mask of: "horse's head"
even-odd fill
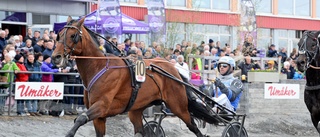
[[[52,61],[55,65],[60,66],[62,67],[66,65],[67,61],[71,55],[77,55],[81,54],[82,50],[82,30],[84,30],[83,24],[85,19],[86,18],[82,18],[82,19],[78,21],[74,20],[69,16],[67,21],[67,25],[65,25],[63,29],[59,32],[57,38],[57,42],[56,47],[52,55]]]
[[[305,31],[302,37],[298,43],[299,51],[298,49],[297,67],[299,71],[303,72],[307,70],[310,66],[311,65],[319,67],[318,66],[318,59],[315,58],[318,56],[319,56],[319,41],[318,36],[320,32],[320,31]]]

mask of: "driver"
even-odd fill
[[[225,106],[225,107],[234,112],[235,112],[238,106],[243,89],[243,85],[241,81],[233,76],[233,72],[235,68],[235,62],[233,58],[226,56],[219,58],[218,64],[218,68],[219,74],[217,78],[214,83],[213,88],[212,95],[214,100],[221,105]],[[215,88],[216,90],[215,86],[217,86],[218,94],[219,95],[215,95],[216,93]]]

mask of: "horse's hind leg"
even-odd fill
[[[135,136],[139,136],[139,134],[144,135],[143,130],[142,115],[144,109],[141,109],[137,110],[129,111],[128,115],[130,120],[134,127]]]
[[[106,118],[97,118],[99,119],[94,119],[93,122],[95,128],[96,134],[97,137],[103,137],[105,135],[106,127],[105,122],[106,124]]]
[[[311,113],[311,119],[315,128],[316,128],[319,134],[320,134],[320,124],[319,121],[320,123],[320,118],[316,116],[320,116],[313,113]]]
[[[74,125],[70,131],[69,129],[68,135],[67,133],[66,137],[73,137],[80,126],[84,125],[85,124],[89,121],[99,118],[103,118],[106,117],[107,113],[107,108],[103,101],[100,101],[96,102],[89,108],[87,112],[83,113],[79,116],[76,119]],[[97,136],[101,134],[103,134],[104,136],[105,131],[99,130],[98,130],[99,134],[97,132]],[[101,125],[101,121],[97,121],[96,123],[100,123]],[[96,125],[95,126],[96,128]],[[104,128],[105,130],[105,127]]]
[[[181,99],[178,103],[173,101],[173,102],[168,101],[167,103],[166,103],[172,112],[173,113],[182,120],[183,120],[186,125],[187,125],[188,129],[194,133],[197,137],[203,137],[203,135],[199,129],[198,128],[193,118],[191,118],[190,112],[188,110],[188,103],[187,99]]]

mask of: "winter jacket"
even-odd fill
[[[43,57],[44,55],[48,55],[51,56],[53,52],[53,50],[51,49],[45,49],[42,53]]]
[[[6,40],[5,39],[0,37],[0,48],[1,54],[3,50],[7,44]]]
[[[18,73],[17,75],[16,73],[16,77],[15,81],[18,82],[27,82],[29,78],[29,74],[25,73]],[[28,71],[27,70],[24,64],[20,62],[16,62],[16,64],[20,70],[20,71],[24,72]]]
[[[50,63],[43,62],[41,66],[41,71],[44,72],[59,72],[59,69],[52,69],[53,65]],[[42,76],[42,80],[40,81],[45,82],[52,82],[53,80],[53,75],[51,74],[43,74]]]
[[[7,63],[3,66],[1,70],[8,70],[15,71],[15,70],[19,71],[20,70],[18,66],[17,66],[15,62],[11,62]],[[13,78],[14,80],[14,75],[11,75],[11,77],[9,77],[9,73],[5,73],[4,75],[8,77],[8,84]],[[3,86],[7,87],[10,85],[5,85]]]
[[[27,62],[25,65],[28,71],[34,71],[39,72],[41,71],[41,67],[40,63],[37,62],[31,63],[28,61]],[[31,82],[40,82],[42,78],[42,74],[38,74],[35,73],[31,74],[30,73],[29,80]]]

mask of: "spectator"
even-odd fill
[[[211,39],[209,39],[209,44],[210,50],[209,48],[210,52],[215,46],[214,41]]]
[[[32,30],[33,29],[29,28],[28,27],[27,34],[23,40],[24,42],[28,39],[31,39],[31,41],[33,37],[32,34]]]
[[[27,70],[31,72],[39,72],[41,71],[40,66],[41,68],[41,64],[35,60],[34,54],[30,53],[29,53],[27,57],[27,63],[25,65]],[[38,100],[27,100],[26,103],[27,109],[31,116],[41,116],[41,114],[37,112],[38,106]],[[34,74],[30,74],[28,82],[41,82],[42,76],[42,74],[32,73]]]
[[[44,45],[43,47],[44,43],[44,40],[43,39],[39,39],[37,43],[33,46],[34,50],[34,53],[42,53],[45,49]]]
[[[27,70],[24,64],[24,59],[23,55],[19,54],[17,54],[14,59],[15,59],[17,67],[18,67],[20,71],[24,72],[28,71]],[[25,100],[17,100],[17,115],[20,116],[26,116],[25,108],[24,106]],[[27,82],[29,78],[29,74],[21,73],[17,73],[19,74],[16,74],[15,82]],[[32,114],[31,112],[30,115],[34,116],[33,112]]]
[[[6,28],[4,31],[5,31],[5,40],[9,40],[10,38],[9,31],[10,30]]]
[[[267,56],[270,57],[277,57],[277,50],[275,50],[275,45],[273,44],[271,44],[269,48]]]
[[[105,44],[105,40],[100,38],[99,41],[99,48],[105,55],[106,51],[106,50],[104,46]]]
[[[298,53],[297,54],[297,49],[295,48],[294,47],[291,53],[290,52],[290,57],[292,60],[296,60]]]
[[[15,35],[13,38],[15,42],[15,47],[16,49],[20,47],[23,47],[22,42],[21,44],[20,39],[18,35]]]
[[[41,66],[41,71],[44,72],[61,72],[61,69],[53,69],[53,65],[51,63],[51,56],[47,55],[46,53],[43,58],[43,62]],[[51,101],[40,101],[39,104],[39,110],[40,114],[44,115],[48,115],[49,113],[49,108]],[[51,74],[43,74],[42,77],[41,81],[44,82],[52,82],[53,80],[53,75]]]
[[[275,61],[273,60],[271,60],[267,62],[267,70],[274,71],[278,70],[275,68]]]
[[[176,48],[171,56],[171,59],[176,59],[178,58],[176,57],[180,55],[180,51],[177,49]]]
[[[131,40],[127,38],[126,40],[125,38],[124,44],[125,42],[125,46],[124,50],[127,52],[128,52],[131,45],[130,42],[131,44]]]
[[[292,76],[290,68],[290,63],[287,61],[285,61],[282,70],[281,68],[281,73],[284,74],[288,75],[287,76],[287,79],[292,79],[293,78],[293,74]]]
[[[189,69],[188,65],[184,62],[184,57],[182,55],[178,55],[177,58],[177,63],[175,64],[175,68],[177,68],[180,74],[189,80],[190,80]]]
[[[76,115],[77,113],[77,111],[72,109],[73,98],[71,97],[64,96],[62,102],[63,104],[64,114],[69,115]],[[62,75],[54,75],[54,82],[62,82],[68,84],[74,84],[75,82],[75,78],[74,76]],[[67,66],[64,68],[60,71],[64,73],[75,72],[74,67],[75,64],[74,60],[68,60]],[[65,86],[64,89],[64,94],[74,94],[73,87],[67,86]]]
[[[5,31],[1,30],[0,31],[0,50],[1,54],[4,48],[5,50],[5,46],[7,45],[7,43],[5,39]]]
[[[53,47],[54,45],[53,40],[49,40],[48,42],[47,40],[47,47],[43,52],[42,54],[45,55],[47,55],[51,57],[51,56],[53,52]]]
[[[247,75],[248,71],[249,71],[253,69],[253,70],[260,69],[260,67],[256,62],[255,64],[248,53],[245,57],[245,60],[239,63],[238,66],[241,70],[241,75],[245,75],[246,78],[247,78],[248,74]],[[242,79],[242,81],[247,82],[247,79],[246,79]]]
[[[40,31],[36,30],[35,32],[34,30],[34,37],[30,40],[32,40],[32,45],[35,45],[40,38]]]
[[[281,48],[281,51],[279,53],[280,56],[282,56],[281,61],[281,63],[284,63],[286,61],[287,57],[287,53],[285,52],[287,52],[286,48],[282,47],[284,48]]]

